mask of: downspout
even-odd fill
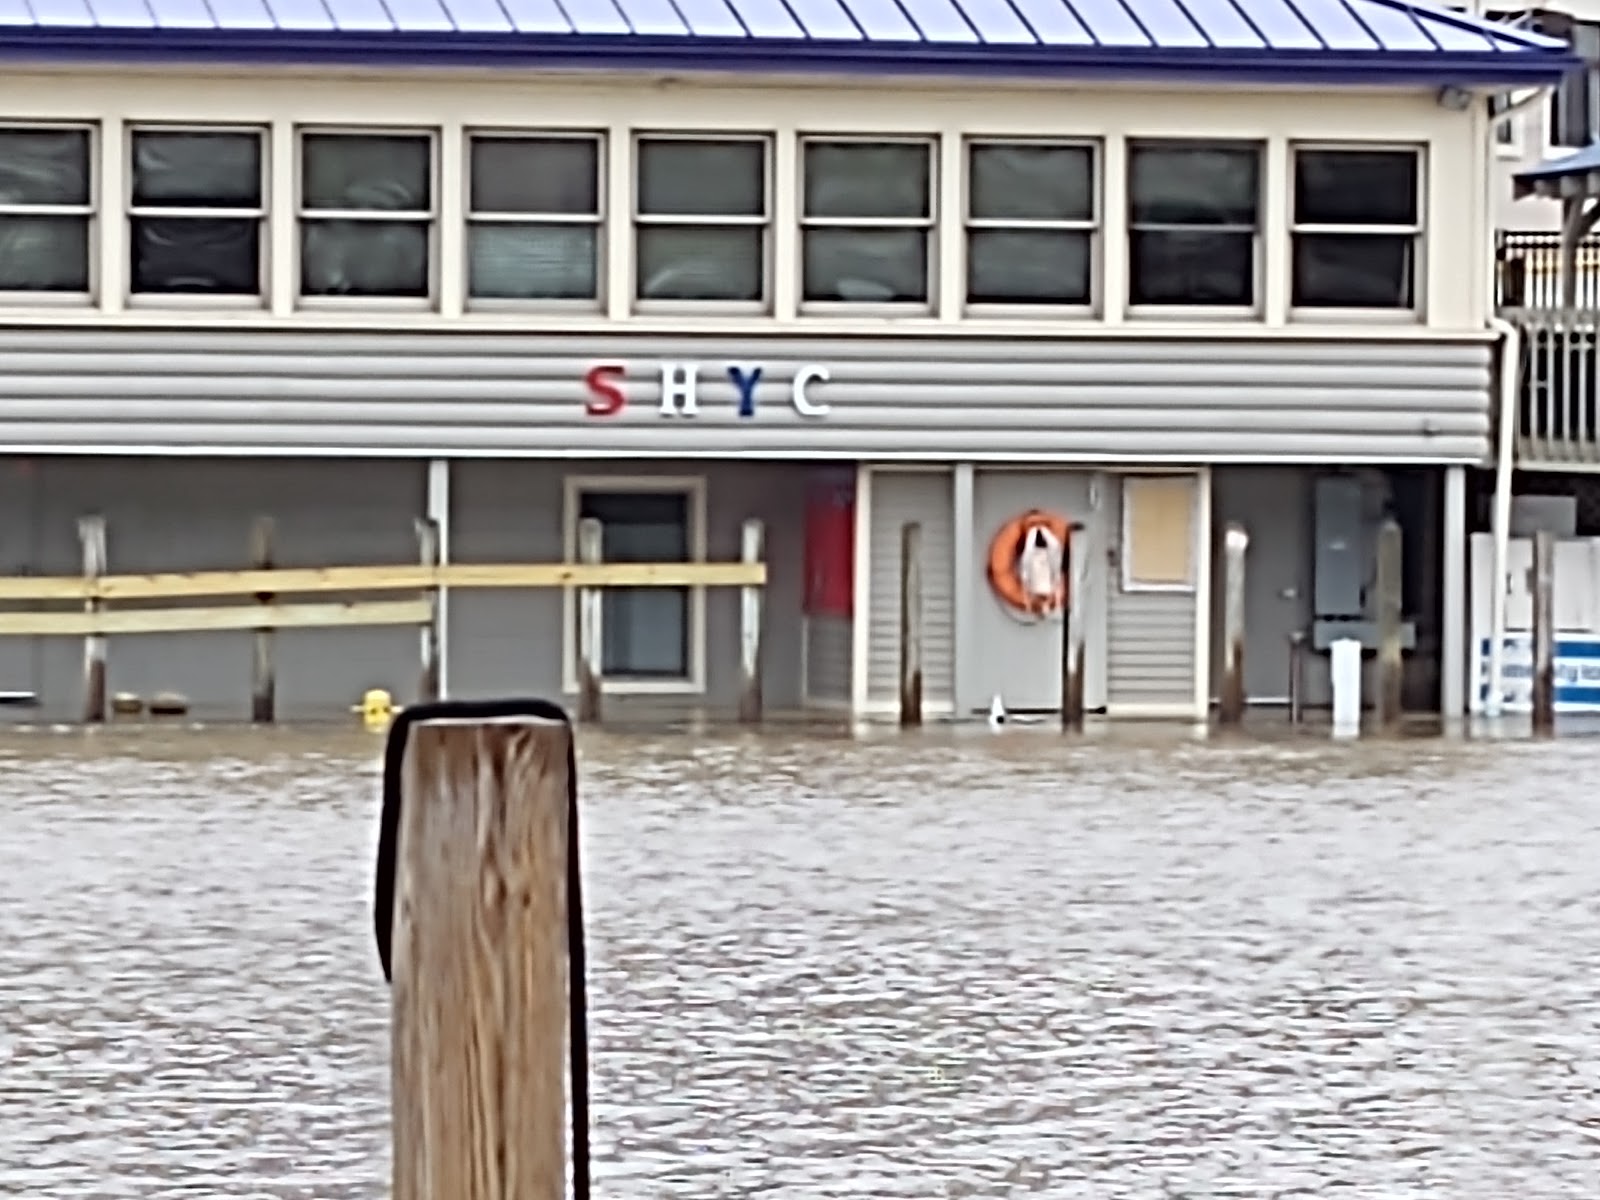
[[[1501,347],[1497,425],[1497,453],[1492,530],[1491,580],[1487,694],[1485,700],[1485,715],[1496,718],[1501,716],[1503,697],[1504,643],[1506,630],[1508,593],[1507,582],[1518,385],[1520,373],[1520,335],[1515,326],[1502,317],[1490,317],[1489,326],[1499,334]]]

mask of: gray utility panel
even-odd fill
[[[1377,649],[1376,598],[1372,591],[1376,578],[1377,531],[1383,512],[1381,481],[1365,474],[1341,473],[1316,477],[1313,496],[1314,552],[1313,582],[1314,594],[1313,646],[1324,651],[1337,639],[1354,637],[1367,649]],[[1402,623],[1402,645],[1409,650],[1415,647],[1415,623],[1408,621]]]

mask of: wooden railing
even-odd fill
[[[1600,343],[1600,310],[1519,309],[1504,314],[1520,331],[1516,441],[1517,465],[1526,469],[1600,471],[1600,389],[1597,385],[1597,347]]]
[[[1557,232],[1501,230],[1496,235],[1495,305],[1497,309],[1555,309],[1564,307],[1561,280],[1561,238]],[[1600,238],[1592,235],[1578,243],[1575,306],[1581,308],[1600,308]]]
[[[272,634],[285,629],[409,626],[422,628],[419,698],[436,699],[442,641],[439,597],[443,590],[575,588],[580,594],[580,718],[597,721],[602,683],[598,636],[599,592],[616,587],[738,587],[744,590],[740,636],[744,680],[740,706],[745,719],[760,719],[761,590],[766,581],[760,522],[746,522],[743,557],[739,562],[607,563],[598,561],[601,540],[598,522],[581,522],[580,547],[588,561],[573,563],[440,564],[437,559],[438,536],[431,521],[418,521],[419,563],[368,566],[274,567],[129,574],[106,574],[106,529],[104,519],[90,516],[79,523],[84,573],[71,576],[0,576],[0,605],[38,605],[24,610],[0,608],[0,636],[84,637],[85,643],[84,721],[96,724],[106,719],[106,639],[114,635],[253,630],[257,639],[251,710],[255,721],[274,720],[275,676]],[[261,521],[252,539],[254,559],[271,561],[270,522]],[[173,606],[170,601],[232,599],[232,603]],[[370,598],[373,593],[415,593],[404,598]]]

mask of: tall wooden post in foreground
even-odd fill
[[[923,603],[921,556],[921,525],[915,522],[903,524],[901,532],[899,702],[899,722],[902,727],[917,727],[923,724],[923,667],[922,663]]]
[[[587,1077],[582,920],[576,849],[576,795],[571,728],[560,708],[540,702],[423,705],[403,713],[389,734],[376,915],[380,956],[392,983],[393,1200],[565,1200],[570,1150],[576,1200],[588,1200]]]
[[[1553,535],[1546,529],[1534,534],[1531,580],[1532,620],[1532,728],[1535,733],[1548,733],[1554,730],[1554,703],[1555,683],[1554,660],[1555,623],[1554,616],[1554,573],[1555,545]]]
[[[1082,564],[1086,551],[1084,547],[1074,545],[1085,527],[1080,523],[1072,523],[1063,547],[1062,575],[1067,587],[1067,601],[1063,616],[1061,669],[1062,677],[1062,727],[1065,732],[1080,732],[1084,728],[1085,708],[1085,648],[1086,616]]]
[[[739,703],[739,720],[745,723],[760,723],[763,713],[763,691],[762,668],[764,634],[763,629],[763,588],[747,585],[740,588],[740,643],[741,669]],[[744,522],[741,531],[741,561],[747,564],[759,564],[764,558],[764,525],[759,519],[749,519]]]
[[[254,632],[251,702],[251,720],[257,724],[271,724],[275,719],[275,698],[274,631],[270,625],[264,624]],[[261,517],[253,524],[251,536],[251,564],[253,569],[265,571],[272,569],[274,562],[275,525],[271,517]],[[255,600],[265,609],[275,601],[274,595],[268,592],[256,593]]]
[[[1379,534],[1376,580],[1378,649],[1377,654],[1378,679],[1377,698],[1380,729],[1392,729],[1399,724],[1403,714],[1403,541],[1401,526],[1391,517],[1383,522]]]

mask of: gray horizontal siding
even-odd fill
[[[815,701],[848,702],[851,698],[853,638],[853,619],[834,616],[807,616],[805,620],[806,654],[806,687],[808,698]]]
[[[931,709],[948,709],[953,702],[954,646],[954,572],[952,476],[948,473],[879,471],[872,474],[870,540],[870,599],[867,668],[868,700],[874,705],[898,705],[900,680],[902,528],[909,521],[921,524],[924,701]]]
[[[1108,704],[1193,704],[1195,693],[1195,594],[1178,592],[1131,592],[1115,588],[1111,597],[1108,619]]]
[[[680,336],[311,333],[36,329],[0,331],[0,450],[87,452],[540,456],[847,458],[1046,461],[1482,461],[1488,454],[1490,355],[1483,340],[1092,336],[1058,340],[957,337],[705,339]],[[584,372],[605,360],[626,364],[627,410],[607,419],[585,415]],[[661,361],[700,363],[699,415],[665,417],[658,411]],[[809,388],[812,400],[832,405],[826,417],[801,417],[787,401],[794,368],[811,363],[826,366],[832,378]],[[739,419],[728,364],[762,365],[756,417]]]

